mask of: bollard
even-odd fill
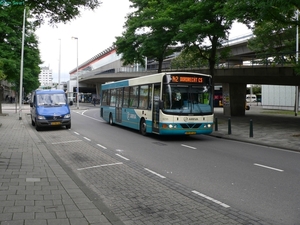
[[[215,131],[218,131],[218,118],[215,118]]]
[[[230,136],[231,132],[231,120],[232,119],[228,118],[228,133]]]
[[[253,137],[253,122],[251,118],[250,120],[250,130],[249,137]]]

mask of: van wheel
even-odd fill
[[[35,126],[35,122],[32,117],[31,115],[31,122],[32,126]]]
[[[71,124],[67,125],[66,124],[66,129],[70,129],[71,128]]]
[[[147,134],[146,129],[147,127],[145,119],[142,119],[140,123],[140,133],[144,136]]]
[[[36,125],[35,126],[37,131],[40,131],[41,129],[42,128],[35,123]]]
[[[113,119],[112,114],[110,114],[109,119],[109,124],[112,125],[113,125]]]

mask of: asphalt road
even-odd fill
[[[79,111],[73,115],[73,130],[85,135],[90,139],[100,141],[102,146],[107,146],[127,158],[135,161],[163,176],[166,176],[199,192],[209,196],[228,205],[264,219],[274,224],[300,224],[300,193],[298,188],[300,184],[299,171],[300,154],[273,148],[226,140],[203,135],[199,136],[177,138],[160,137],[153,135],[146,137],[142,136],[136,131],[117,126],[111,126],[101,120],[98,109],[92,109],[87,111]]]

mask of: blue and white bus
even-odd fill
[[[148,133],[152,133],[162,135],[183,135],[208,134],[213,131],[213,89],[212,78],[210,75],[186,72],[166,72],[124,80],[103,84],[101,87],[101,105],[100,116],[111,125],[115,124],[139,130],[142,135],[146,135]]]

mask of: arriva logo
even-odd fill
[[[200,119],[196,118],[193,118],[185,117],[182,119],[186,122],[193,121],[197,121]]]
[[[130,114],[128,111],[127,114],[127,120],[134,119],[138,118],[136,116],[136,114]]]

